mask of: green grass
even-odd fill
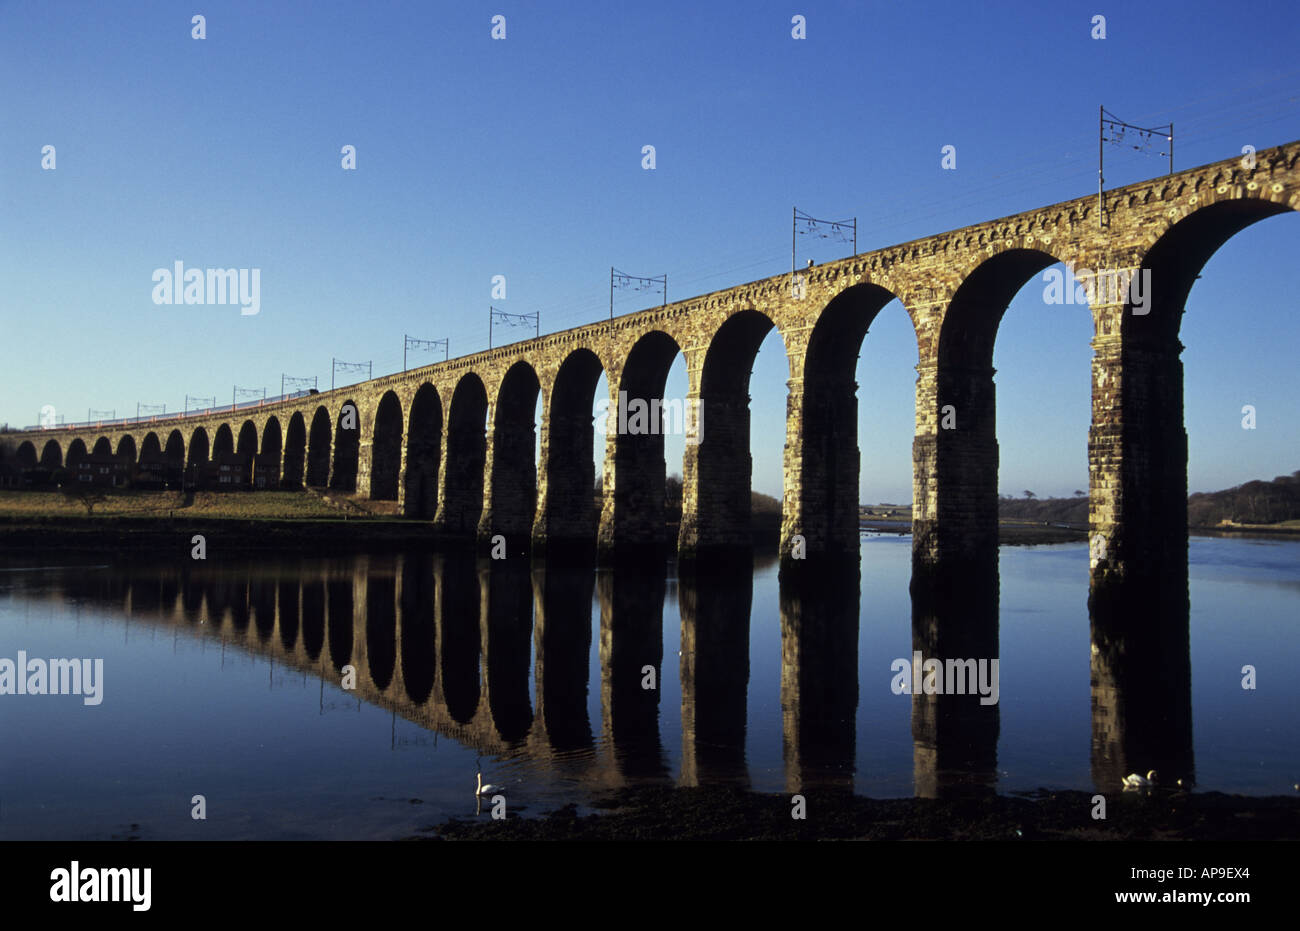
[[[185,507],[185,494],[174,491],[106,491],[104,500],[94,504],[92,518],[154,518],[171,516],[244,519],[297,519],[314,518],[341,519],[344,513],[308,493],[287,491],[231,492],[196,492],[189,507]],[[85,506],[57,491],[0,490],[0,517],[85,517],[87,513]]]

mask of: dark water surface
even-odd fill
[[[1123,735],[1161,734],[1162,688],[1115,690],[1092,656],[1085,544],[1002,548],[994,646],[999,663],[999,702],[988,708],[966,695],[956,715],[891,690],[893,660],[914,654],[916,617],[909,593],[910,537],[863,537],[861,583],[780,586],[775,562],[759,559],[753,570],[689,581],[672,573],[566,570],[427,554],[170,563],[144,558],[106,564],[31,557],[0,562],[0,658],[103,658],[103,701],[91,707],[76,695],[0,695],[0,839],[256,839],[401,837],[453,816],[476,816],[475,776],[505,787],[510,809],[536,815],[629,782],[736,783],[767,792],[844,785],[869,796],[931,795],[957,784],[983,784],[1005,794],[1044,787],[1112,791],[1117,773],[1147,769],[1143,746]],[[1202,789],[1261,795],[1291,793],[1300,776],[1300,543],[1195,538],[1190,542],[1191,746],[1179,737],[1174,754]],[[207,820],[190,818],[194,795],[206,797]],[[1242,689],[1244,665],[1256,667],[1257,689]],[[356,667],[356,688],[340,688],[346,665]],[[1169,758],[1169,747],[1151,747],[1151,760]]]

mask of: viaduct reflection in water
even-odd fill
[[[601,570],[431,552],[257,563],[50,570],[8,579],[14,598],[55,598],[211,638],[339,685],[346,665],[356,669],[353,696],[487,755],[531,759],[556,775],[594,788],[675,778],[661,732],[662,716],[678,711],[662,703],[664,607],[674,586],[680,616],[681,784],[751,783],[746,750],[753,573],[747,568],[685,574],[670,583],[665,568]],[[1097,789],[1114,792],[1127,772],[1157,769],[1163,782],[1193,776],[1187,596],[1157,591],[1137,603],[1092,599],[1092,774]],[[815,579],[782,577],[779,594],[781,641],[780,691],[786,788],[852,788],[857,750],[860,589],[856,571]],[[996,788],[1000,706],[980,704],[979,694],[912,695],[914,790],[922,797],[991,792]],[[994,569],[912,592],[912,644],[925,658],[998,658],[998,580]],[[598,613],[599,683],[591,682],[593,611]],[[591,689],[599,689],[600,721],[593,723],[588,701]],[[867,662],[885,670],[890,657]]]

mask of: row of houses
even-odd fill
[[[74,484],[100,488],[135,488],[145,490],[183,489],[188,490],[227,490],[272,489],[279,487],[280,463],[274,455],[249,456],[233,453],[220,455],[205,463],[192,463],[187,466],[165,459],[144,459],[136,463],[114,455],[90,454],[66,468],[52,469],[39,465],[25,466],[16,462],[0,462],[0,488],[37,488],[64,487]]]

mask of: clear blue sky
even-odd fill
[[[819,216],[860,218],[860,252],[1094,192],[1098,104],[1133,122],[1176,122],[1178,168],[1300,138],[1300,15],[1293,3],[1254,3],[1244,17],[1219,3],[795,3],[191,4],[0,2],[0,320],[4,353],[0,421],[27,425],[47,403],[75,421],[91,407],[133,414],[138,401],[180,408],[186,393],[229,398],[232,384],[279,390],[280,374],[329,376],[330,357],[374,361],[376,375],[401,368],[402,334],[449,339],[456,355],[484,348],[492,275],[507,276],[507,300],[491,302],[516,313],[540,312],[544,332],[595,320],[607,313],[609,265],[640,275],[667,273],[674,300],[788,269],[791,205]],[[1285,214],[1244,231],[1213,258],[1189,299],[1184,328],[1191,489],[1209,490],[1300,468],[1296,284],[1300,217]],[[1085,487],[1091,326],[1086,308],[1045,306],[1040,282],[1030,282],[1007,311],[996,350],[1003,493],[1065,494]],[[870,331],[859,361],[863,500],[909,501],[916,348],[904,312],[892,304]],[[260,267],[262,312],[242,317],[237,307],[154,305],[152,271],[179,260],[192,267]],[[780,495],[786,365],[776,334],[765,342],[753,374],[755,488]],[[1112,150],[1106,178],[1114,186],[1162,173],[1163,160]],[[940,170],[940,147],[957,146],[958,170]],[[340,169],[342,145],[356,145],[358,170]],[[1240,408],[1257,406],[1258,430],[1242,431]],[[191,14],[206,15],[207,39],[191,39]],[[40,170],[43,145],[56,145],[57,169]],[[506,15],[507,40],[491,40],[491,18]],[[641,170],[641,146],[656,146],[657,169]],[[1106,15],[1107,39],[1090,39],[1094,13]],[[667,392],[685,391],[684,365],[677,361]],[[793,14],[807,17],[807,40],[791,39]],[[825,244],[800,255],[825,260],[840,254]],[[669,471],[679,471],[680,443],[668,443]],[[655,301],[626,295],[621,313]]]

